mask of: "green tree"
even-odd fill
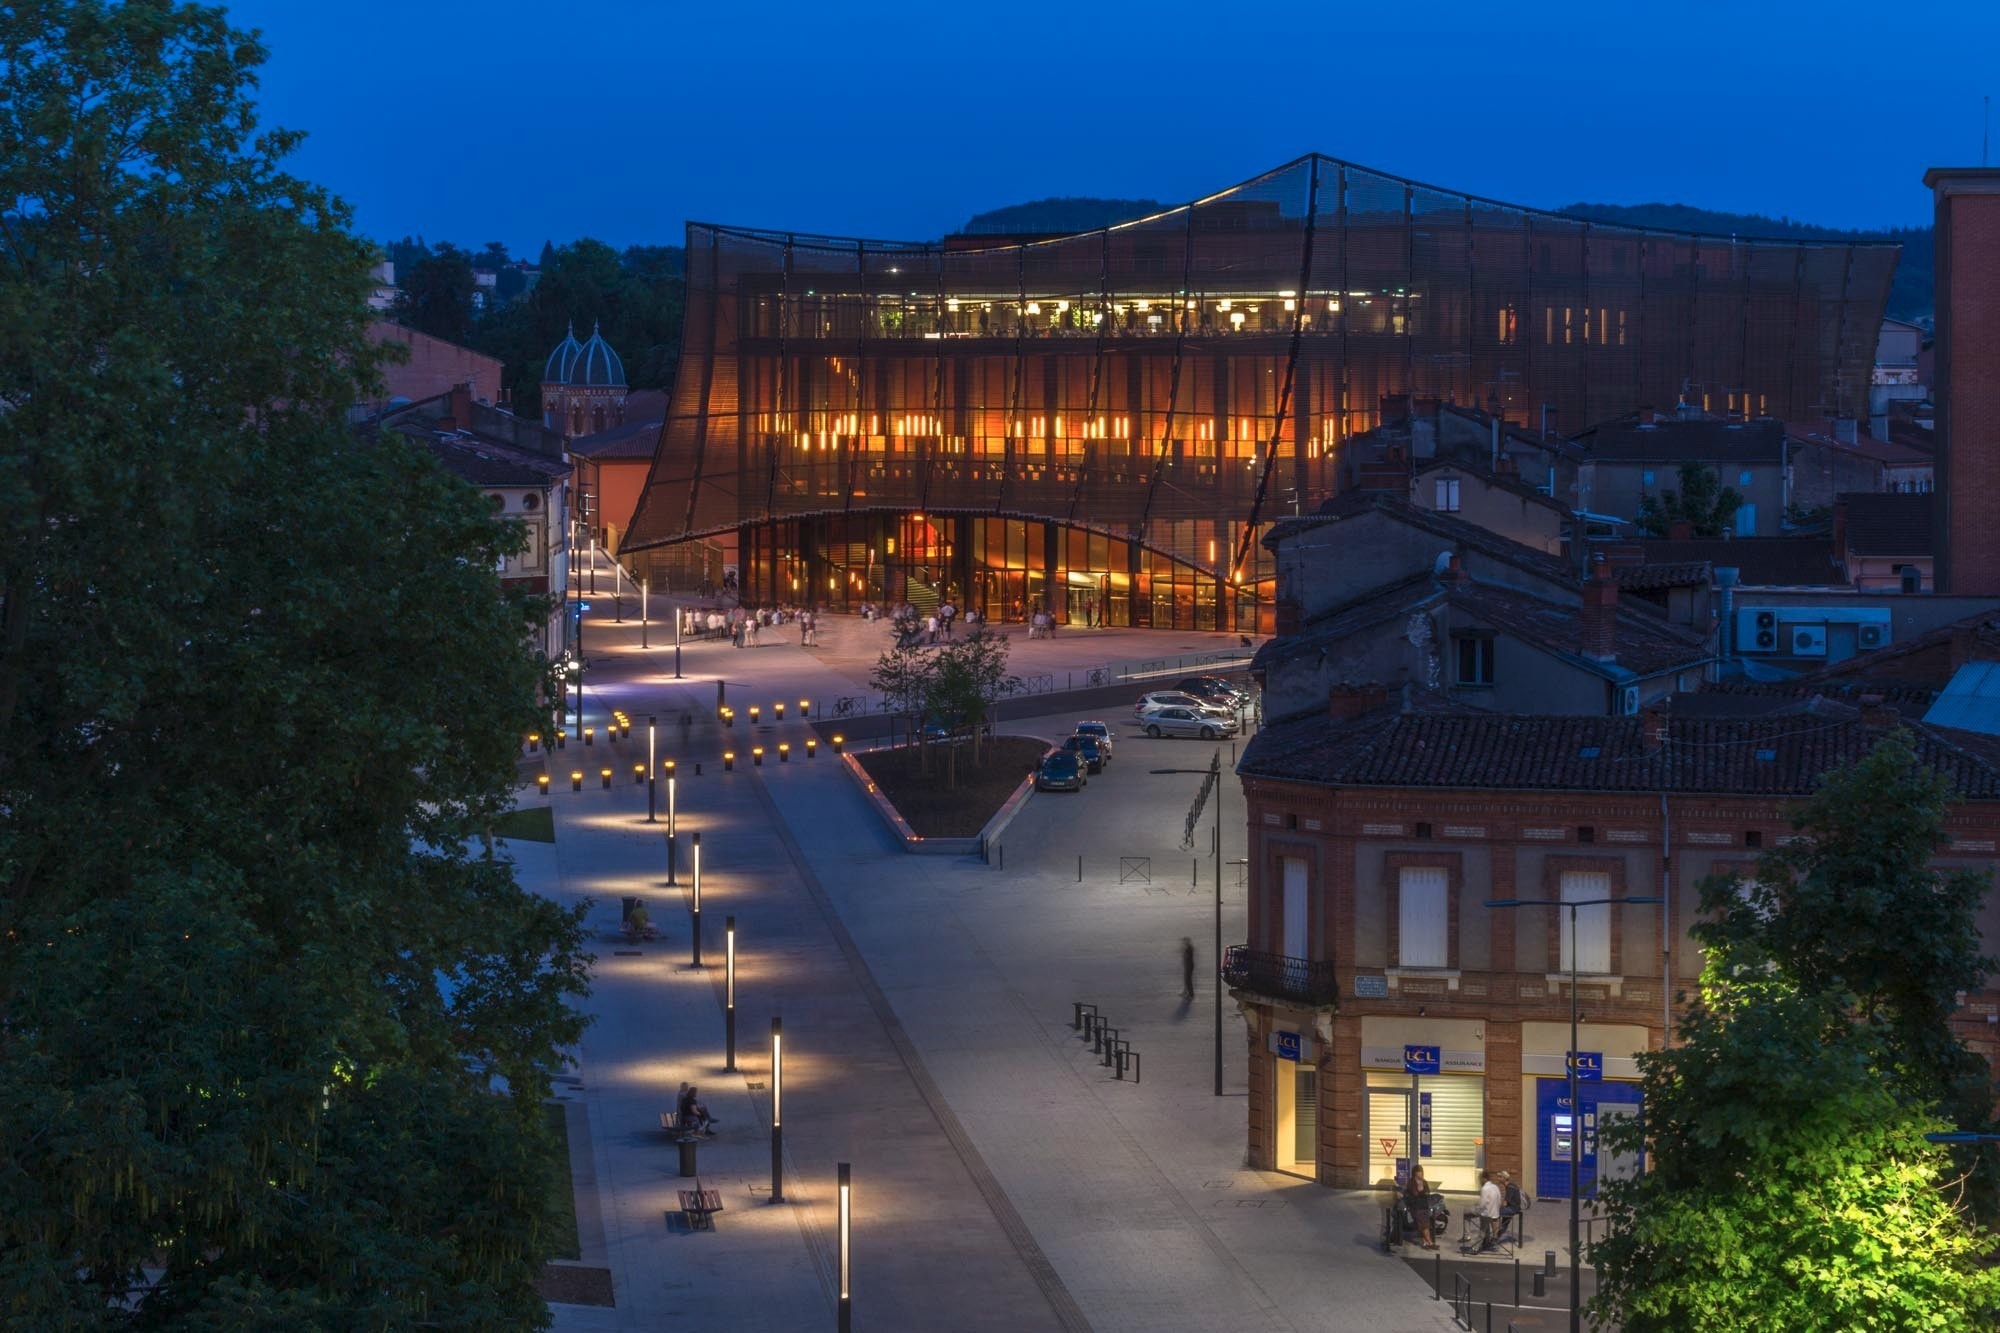
[[[432,253],[416,262],[407,272],[398,269],[399,293],[394,313],[402,324],[464,346],[472,339],[474,314],[473,299],[476,283],[470,257],[464,251],[448,243],[441,243]]]
[[[519,734],[533,728],[538,662],[525,645],[537,607],[502,595],[491,572],[516,539],[471,490],[397,439],[359,440],[341,427],[344,410],[375,387],[365,305],[372,249],[352,236],[343,204],[284,168],[297,136],[257,127],[249,95],[265,51],[215,9],[160,0],[27,0],[0,11],[0,328],[0,585],[0,1126],[0,1307],[11,1327],[536,1327],[547,1318],[532,1284],[552,1240],[544,1184],[555,1159],[539,1106],[560,1051],[580,1035],[572,1001],[586,981],[578,915],[520,890],[508,865],[466,850],[509,799]]]
[[[869,685],[883,695],[897,716],[903,718],[917,737],[920,765],[927,772],[928,755],[922,723],[935,687],[936,665],[932,655],[906,645],[899,644],[880,655],[869,679]]]
[[[1665,490],[1657,497],[1649,493],[1642,496],[1638,525],[1652,536],[1667,536],[1677,521],[1687,521],[1695,537],[1713,538],[1722,536],[1730,530],[1735,516],[1744,503],[1744,497],[1732,488],[1722,485],[1717,471],[1699,462],[1681,463],[1678,470],[1679,490]]]
[[[1949,1030],[1958,991],[1977,989],[1986,974],[1974,920],[1985,882],[1970,874],[1933,870],[1950,790],[1894,732],[1856,764],[1831,773],[1793,818],[1798,837],[1761,857],[1753,882],[1719,875],[1701,884],[1703,919],[1692,931],[1706,953],[1699,1000],[1682,1021],[1679,1047],[1642,1057],[1645,1122],[1607,1131],[1607,1146],[1647,1150],[1648,1171],[1605,1190],[1613,1234],[1590,1254],[1600,1274],[1598,1314],[1630,1330],[1941,1328],[1990,1326],[2000,1304],[1991,1237],[1974,1219],[1985,1185],[1967,1173],[1972,1162],[1922,1140],[1930,1130],[1980,1127],[1990,1112],[1990,1071]]]

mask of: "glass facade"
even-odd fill
[[[837,604],[874,577],[948,583],[1000,614],[1017,604],[1081,624],[1086,605],[1114,623],[1257,629],[1271,575],[1256,537],[1273,517],[1312,508],[1332,494],[1344,441],[1380,423],[1384,399],[1408,394],[1497,411],[1513,423],[1569,433],[1639,407],[1694,401],[1722,410],[1799,419],[1861,414],[1897,248],[1705,237],[1597,224],[1451,193],[1314,155],[1193,204],[1104,230],[1030,241],[963,235],[932,243],[883,242],[690,224],[683,355],[658,454],[625,547],[635,551],[701,538],[738,543],[746,598],[784,598],[793,580]]]

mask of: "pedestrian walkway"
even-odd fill
[[[1231,1005],[1225,1015],[1227,1097],[1212,1096],[1212,890],[1203,858],[1201,891],[1139,892],[1105,874],[1077,887],[1076,847],[1103,856],[1141,838],[1179,866],[1180,811],[1133,799],[1120,766],[1147,763],[1133,746],[1082,797],[1035,799],[1007,837],[1007,867],[901,853],[829,753],[803,760],[804,723],[744,720],[748,701],[828,697],[880,648],[818,654],[787,639],[750,651],[715,642],[683,651],[683,680],[672,679],[672,648],[637,651],[637,629],[591,618],[590,721],[611,707],[662,718],[660,755],[680,760],[682,832],[703,831],[705,955],[719,963],[722,916],[739,918],[739,1076],[721,1073],[720,975],[689,971],[685,908],[664,887],[664,840],[645,825],[643,787],[558,791],[556,881],[523,879],[564,901],[595,897],[594,926],[615,930],[619,894],[640,891],[666,938],[640,946],[605,942],[581,1056],[598,1191],[607,1260],[619,1289],[616,1311],[558,1310],[559,1328],[652,1328],[674,1319],[732,1328],[804,1328],[831,1317],[833,1163],[854,1163],[856,1323],[886,1328],[1305,1329],[1433,1330],[1451,1326],[1420,1280],[1376,1249],[1377,1201],[1244,1167],[1243,1026]],[[683,1079],[698,1081],[724,1132],[701,1149],[703,1184],[725,1193],[717,1234],[681,1235],[667,1223],[680,1180],[657,1120]],[[1120,1082],[1088,1056],[1069,1025],[1073,998],[1098,1002],[1144,1056],[1143,1083]],[[785,1015],[786,1206],[768,1199],[769,1016]],[[1184,935],[1202,946],[1195,1002],[1182,1001],[1177,947]],[[715,675],[726,677],[739,722],[725,733],[714,719]],[[749,765],[750,744],[793,741],[792,762]],[[1225,941],[1241,938],[1242,897],[1225,881]],[[1164,753],[1176,767],[1205,765],[1209,749],[1192,742]],[[842,641],[864,623],[829,616],[822,642]],[[1241,807],[1225,812],[1226,850],[1242,846]],[[1063,728],[1062,717],[1011,719],[1008,730]],[[715,765],[725,742],[744,756],[729,775]],[[641,725],[619,756],[644,757]],[[693,715],[686,746],[669,717]]]

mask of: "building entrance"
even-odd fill
[[[1570,1198],[1570,1157],[1573,1145],[1579,1150],[1578,1177],[1583,1197],[1594,1198],[1601,1170],[1604,1179],[1627,1179],[1643,1168],[1641,1154],[1629,1152],[1599,1157],[1600,1132],[1619,1117],[1636,1116],[1643,1104],[1640,1084],[1628,1082],[1579,1083],[1580,1117],[1570,1105],[1567,1078],[1538,1078],[1536,1086],[1537,1131],[1537,1167],[1534,1191],[1539,1198],[1562,1199]]]
[[[1273,1085],[1275,1092],[1274,1158],[1276,1170],[1317,1179],[1317,1065],[1273,1055]]]

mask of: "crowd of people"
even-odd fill
[[[691,608],[682,611],[682,631],[691,636],[728,634],[736,648],[760,647],[763,633],[789,625],[797,626],[801,647],[817,647],[820,613],[812,607],[788,607],[748,608],[738,606],[725,609]]]

